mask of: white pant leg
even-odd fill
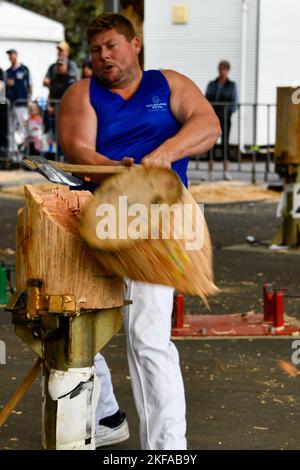
[[[8,130],[9,150],[11,152],[16,152],[17,150],[17,145],[15,139],[15,133],[17,126],[17,118],[14,107],[12,107],[9,112],[8,119],[8,124],[9,128]]]
[[[124,309],[124,324],[127,335],[127,352],[132,385],[135,402],[140,420],[140,437],[142,449],[163,450],[186,450],[186,438],[185,399],[183,382],[179,362],[178,352],[174,344],[170,341],[171,331],[171,319],[173,303],[173,288],[164,286],[126,280],[127,289],[126,298],[132,300],[133,304]]]
[[[99,421],[103,418],[110,416],[116,413],[119,409],[119,407],[113,391],[113,388],[111,379],[111,375],[105,360],[103,356],[99,353],[97,353],[94,358],[95,372],[100,382],[101,386],[100,397],[99,397],[96,409],[96,425],[98,425]]]
[[[27,130],[27,123],[29,116],[28,110],[27,106],[16,106],[15,109],[16,117],[19,128],[21,133],[26,137],[28,133]]]

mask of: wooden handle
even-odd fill
[[[0,427],[2,427],[5,422],[12,411],[18,404],[21,400],[30,386],[34,381],[39,374],[42,361],[42,359],[38,358],[34,365],[15,392],[1,411],[0,414]]]
[[[53,161],[50,162],[55,168],[67,172],[81,173],[106,174],[118,174],[128,170],[131,167],[120,165],[115,166],[93,165],[86,165],[72,164],[64,163]]]

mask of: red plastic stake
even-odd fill
[[[274,325],[276,328],[284,326],[284,292],[282,291],[276,291],[274,297]]]
[[[284,326],[284,289],[280,290],[273,290],[270,284],[264,284],[263,289],[264,311],[264,321],[268,322],[272,322],[274,327],[276,328]]]
[[[177,293],[175,296],[174,300],[173,317],[173,327],[176,328],[183,328],[184,326],[184,297],[182,293]]]
[[[271,284],[264,284],[263,287],[263,296],[264,316],[264,321],[273,321],[274,316],[273,309],[273,304],[274,292],[272,288]]]

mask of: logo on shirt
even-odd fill
[[[163,101],[162,102],[158,96],[153,96],[152,98],[152,102],[151,104],[147,104],[146,107],[150,112],[157,111],[166,111],[167,109],[167,103]]]

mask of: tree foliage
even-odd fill
[[[46,0],[10,0],[11,3],[27,9],[62,23],[65,27],[65,36],[67,41],[71,47],[71,56],[74,60],[81,61],[87,54],[86,28],[91,19],[99,14],[103,11],[103,0]]]

